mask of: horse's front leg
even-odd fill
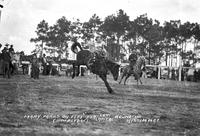
[[[138,82],[140,81],[140,84],[142,84],[142,82],[140,78],[140,75],[137,74],[135,77],[135,78],[137,81],[137,88],[139,84]]]
[[[108,91],[110,94],[114,93],[114,92],[107,81],[107,79],[106,75],[99,75],[100,78],[104,81],[105,85],[106,86]]]
[[[123,79],[126,74],[124,73],[123,73],[120,81],[119,82],[120,85]]]
[[[76,76],[79,76],[80,72],[80,65],[77,66],[77,71]]]
[[[141,80],[141,78],[139,78],[140,84],[143,84]]]
[[[73,69],[72,80],[75,76],[75,74],[76,70],[75,72],[76,68],[74,63],[73,65]]]

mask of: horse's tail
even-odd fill
[[[78,51],[77,46],[80,50],[84,50],[83,49],[80,44],[81,43],[75,42],[77,43],[73,43],[71,47],[72,52],[76,54],[78,53]]]

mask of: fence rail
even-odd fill
[[[158,68],[158,72],[157,70],[158,74],[157,72],[158,76],[158,79],[162,78],[161,77],[161,68],[166,68],[170,70],[174,69],[178,69],[178,81],[181,81],[182,72],[181,71],[185,69],[196,69],[196,70],[200,69],[200,68],[188,67],[176,67],[166,66],[152,65],[146,65],[146,67],[149,67]]]

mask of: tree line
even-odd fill
[[[167,63],[168,56],[175,55],[173,56],[180,55],[183,60],[192,60],[196,61],[195,53],[192,51],[188,51],[186,50],[188,43],[192,44],[194,47],[194,49],[198,49],[200,40],[200,25],[197,23],[186,22],[182,24],[180,20],[165,21],[161,26],[159,20],[154,19],[150,18],[145,14],[138,16],[135,20],[130,20],[130,17],[121,9],[114,14],[105,17],[103,21],[99,16],[95,14],[86,22],[82,22],[78,19],[72,21],[63,16],[57,20],[55,24],[51,26],[43,19],[37,26],[36,30],[37,38],[31,38],[30,41],[35,43],[36,47],[33,53],[42,53],[44,49],[47,52],[51,54],[57,53],[59,57],[63,54],[65,54],[67,59],[68,54],[67,50],[69,41],[76,37],[81,39],[84,41],[82,45],[86,48],[88,48],[87,42],[94,41],[96,36],[107,43],[105,47],[110,55],[110,59],[117,61],[121,60],[124,61],[124,56],[128,53],[138,50],[144,54],[148,60],[150,64],[157,64],[161,62],[164,57]]]

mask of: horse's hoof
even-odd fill
[[[113,91],[109,91],[110,94],[114,94],[116,93],[112,90]]]
[[[107,91],[111,94],[113,94],[115,92],[111,89],[110,89]]]
[[[116,94],[113,90],[110,94]]]

